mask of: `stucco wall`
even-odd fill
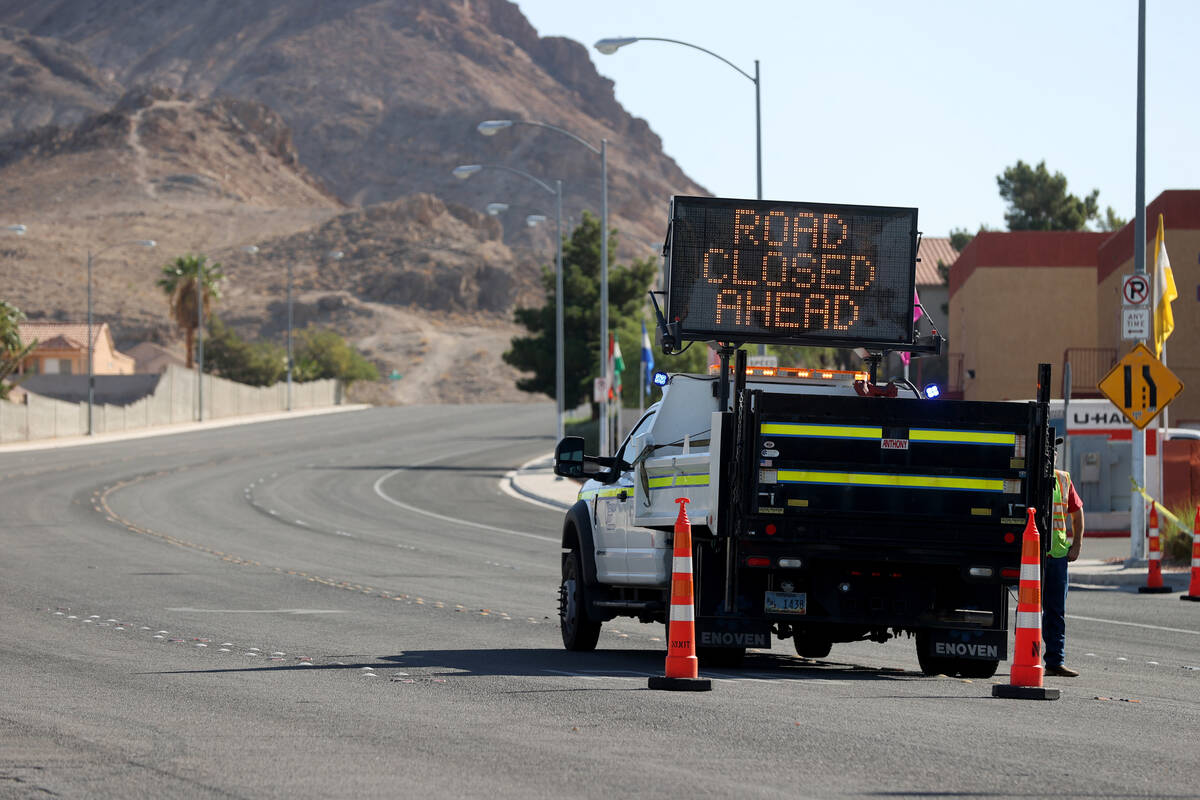
[[[1092,267],[977,267],[951,298],[951,349],[964,354],[964,374],[973,369],[976,377],[964,379],[964,399],[993,401],[1034,397],[1036,392],[1037,364],[1045,362],[1060,370],[1064,351],[1070,347],[1094,347],[1096,339],[1096,316],[1092,313],[1096,300],[1096,269]],[[1053,397],[1061,396],[1061,374],[1052,377]]]
[[[197,389],[195,372],[171,365],[158,382],[153,393],[126,405],[94,405],[92,411],[94,433],[109,433],[196,420]],[[0,443],[7,442],[83,435],[87,433],[87,403],[66,402],[30,393],[23,404],[0,400]],[[253,387],[205,374],[203,383],[204,419],[210,419],[282,411],[286,409],[286,386],[283,382],[270,387]],[[342,391],[336,379],[292,384],[292,408],[300,409],[342,404]]]

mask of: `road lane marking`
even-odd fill
[[[173,612],[244,614],[278,614],[301,615],[334,614],[349,613],[344,610],[312,609],[295,608],[287,609],[212,609],[188,607],[172,607],[165,610]]]
[[[1113,620],[1068,614],[1064,615],[1069,619],[1097,622],[1116,625],[1142,628],[1146,629],[1194,635],[1200,635],[1200,631],[1168,627],[1146,624]]]
[[[388,495],[381,488],[383,483],[390,478],[402,472],[409,471],[406,469],[398,469],[389,472],[379,478],[375,483],[373,488],[376,494],[387,502],[405,510],[440,520],[455,525],[460,525],[503,534],[528,538],[559,544],[561,540],[557,537],[551,537],[520,531],[516,531],[452,517],[444,515],[407,504]]]

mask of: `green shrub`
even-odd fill
[[[1164,563],[1179,565],[1187,565],[1191,562],[1193,546],[1194,523],[1198,506],[1195,503],[1170,509],[1173,514],[1183,523],[1183,528],[1178,527],[1169,518],[1163,517],[1164,524],[1160,528],[1160,543]]]
[[[326,378],[337,378],[348,386],[356,380],[379,380],[378,369],[341,336],[332,330],[308,328],[299,332],[294,348],[295,362],[292,375],[298,380],[312,380]]]
[[[246,342],[218,318],[214,316],[210,322],[208,338],[205,342],[205,371],[216,374],[233,381],[255,386],[269,386],[283,379],[286,374],[286,353],[283,347],[267,341]]]

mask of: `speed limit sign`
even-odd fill
[[[1139,273],[1124,275],[1122,287],[1123,304],[1127,306],[1136,306],[1146,304],[1150,296],[1150,283],[1148,275]]]

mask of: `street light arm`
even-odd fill
[[[544,128],[558,133],[568,137],[592,151],[596,155],[600,155],[600,149],[577,135],[567,130],[544,122],[529,120],[512,120],[513,124],[526,125]]]
[[[156,246],[156,241],[152,240],[127,240],[107,246],[97,251],[89,251],[89,256],[93,258],[97,257],[106,252],[116,248],[131,245],[135,245],[152,248]]]
[[[636,41],[658,41],[678,44],[698,50],[716,58],[725,63],[752,82],[757,84],[757,79],[724,57],[712,51],[700,46],[687,42],[668,38],[656,37],[632,37]]]
[[[536,184],[551,195],[557,195],[556,190],[543,181],[531,174],[520,169],[500,164],[487,164],[483,165],[473,165],[479,168],[459,173],[459,170],[464,170],[464,167],[458,167],[453,172],[465,179],[475,172],[484,169],[491,169],[507,171],[525,178]]]

